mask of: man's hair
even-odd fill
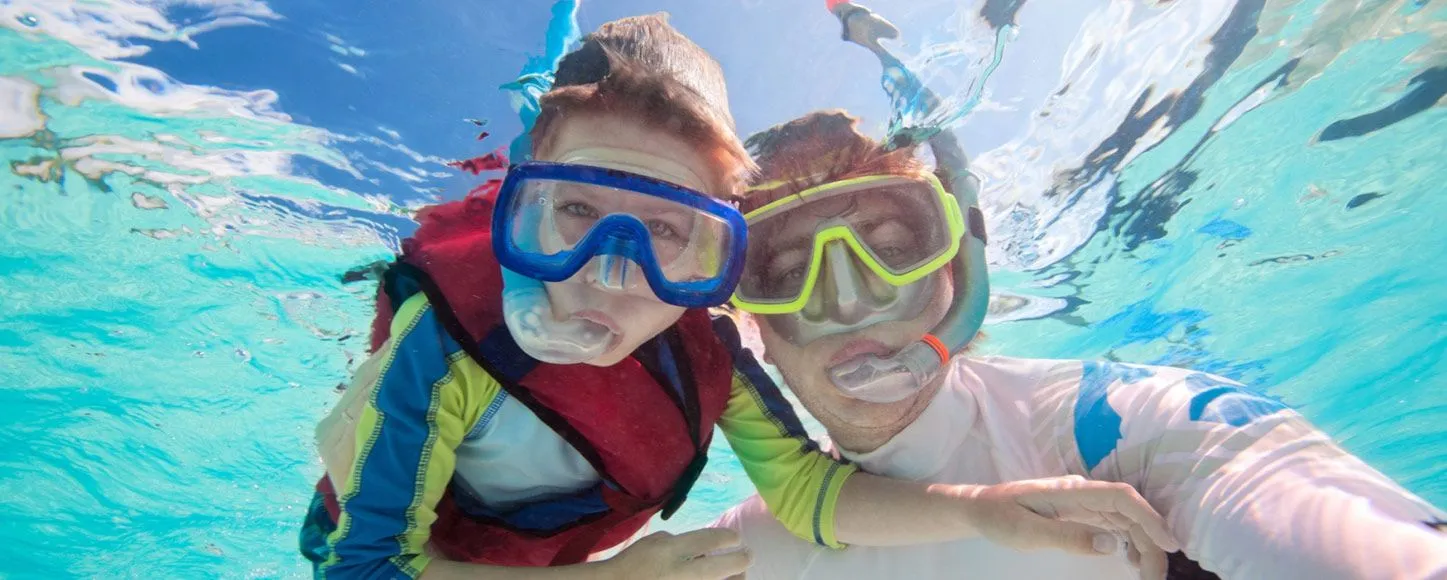
[[[531,133],[536,152],[548,148],[557,122],[570,113],[587,111],[629,115],[652,127],[672,132],[698,143],[701,150],[708,151],[751,172],[754,165],[735,133],[722,68],[710,55],[669,25],[665,13],[619,19],[605,24],[583,38],[581,46],[561,59],[552,90],[540,98],[541,111]],[[734,193],[734,185],[743,175],[725,175],[727,190],[712,193],[728,196]]]
[[[815,112],[754,134],[744,142],[759,168],[755,184],[779,183],[776,187],[749,191],[742,195],[742,211],[746,212],[819,184],[854,177],[877,174],[920,175],[928,171],[924,163],[916,157],[914,146],[890,150],[858,130],[858,118],[838,109]]]

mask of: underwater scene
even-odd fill
[[[721,64],[735,130],[740,139],[819,110],[846,109],[866,135],[887,143],[953,132],[978,183],[978,217],[988,235],[989,296],[974,354],[1050,359],[1084,359],[1188,368],[1239,382],[1252,394],[1289,406],[1351,453],[1433,506],[1447,506],[1447,206],[1441,198],[1447,165],[1447,2],[1436,0],[923,0],[863,3],[898,29],[882,43],[899,68],[881,69],[881,55],[841,38],[840,2],[631,0],[352,2],[317,0],[0,0],[0,450],[0,578],[306,578],[314,571],[298,551],[298,536],[324,472],[313,433],[369,358],[381,265],[399,254],[427,206],[495,192],[510,165],[527,157],[527,135],[561,54],[607,21],[657,12]],[[749,475],[719,433],[686,503],[666,521],[655,517],[649,529],[679,533],[708,525],[755,491]],[[787,387],[780,387],[813,438],[825,431]],[[758,328],[745,324],[743,344],[762,357]]]

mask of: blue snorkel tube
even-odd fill
[[[977,336],[988,310],[989,284],[985,253],[986,239],[983,218],[978,205],[979,179],[968,169],[968,160],[952,130],[941,126],[903,127],[891,135],[887,147],[894,148],[913,145],[923,140],[928,143],[935,159],[937,175],[958,201],[968,223],[968,234],[956,258],[950,264],[956,295],[944,318],[930,333],[941,342],[950,356],[958,354]],[[859,5],[836,0],[828,5],[843,27],[842,39],[868,49],[878,57],[883,68],[882,84],[891,101],[895,117],[891,125],[896,126],[911,113],[935,111],[941,102],[903,63],[880,44],[880,39],[898,37],[898,29],[882,17]],[[945,364],[937,350],[922,340],[887,358],[868,357],[860,364],[830,371],[832,381],[844,394],[866,401],[882,403],[901,400],[927,385],[937,377]]]
[[[502,304],[505,323],[518,346],[530,356],[542,362],[557,364],[578,364],[602,355],[608,347],[611,331],[604,326],[585,320],[556,321],[553,317],[550,302],[543,282],[502,266],[503,288]],[[520,135],[510,143],[509,155],[513,163],[530,159],[532,146],[529,133],[540,113],[539,99],[550,90],[554,81],[554,72],[562,59],[581,37],[576,17],[579,0],[560,0],[554,4],[546,36],[546,51],[543,57],[530,60],[516,80],[499,88],[512,92],[511,103],[523,126]]]

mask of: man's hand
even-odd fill
[[[1140,569],[1142,579],[1151,580],[1164,578],[1167,570],[1166,552],[1178,551],[1180,546],[1169,533],[1162,519],[1135,489],[1124,483],[1092,481],[1073,475],[1064,477],[1021,481],[985,486],[962,486],[961,495],[969,499],[968,516],[981,535],[1000,544],[1023,550],[1055,548],[1078,554],[1095,555],[1114,553],[1118,549],[1117,531],[1128,536],[1128,556]]]
[[[668,580],[718,580],[743,574],[751,562],[751,554],[745,549],[740,548],[740,537],[735,531],[723,529],[704,529],[675,536],[666,532],[654,533],[640,540],[605,562],[609,577]],[[726,553],[711,554],[732,549]]]

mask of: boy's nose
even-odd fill
[[[635,270],[639,267],[632,263],[630,259],[615,255],[602,255],[594,258],[595,264],[584,268],[586,282],[591,285],[610,292],[628,293],[634,291],[637,286],[637,280],[642,276]]]

